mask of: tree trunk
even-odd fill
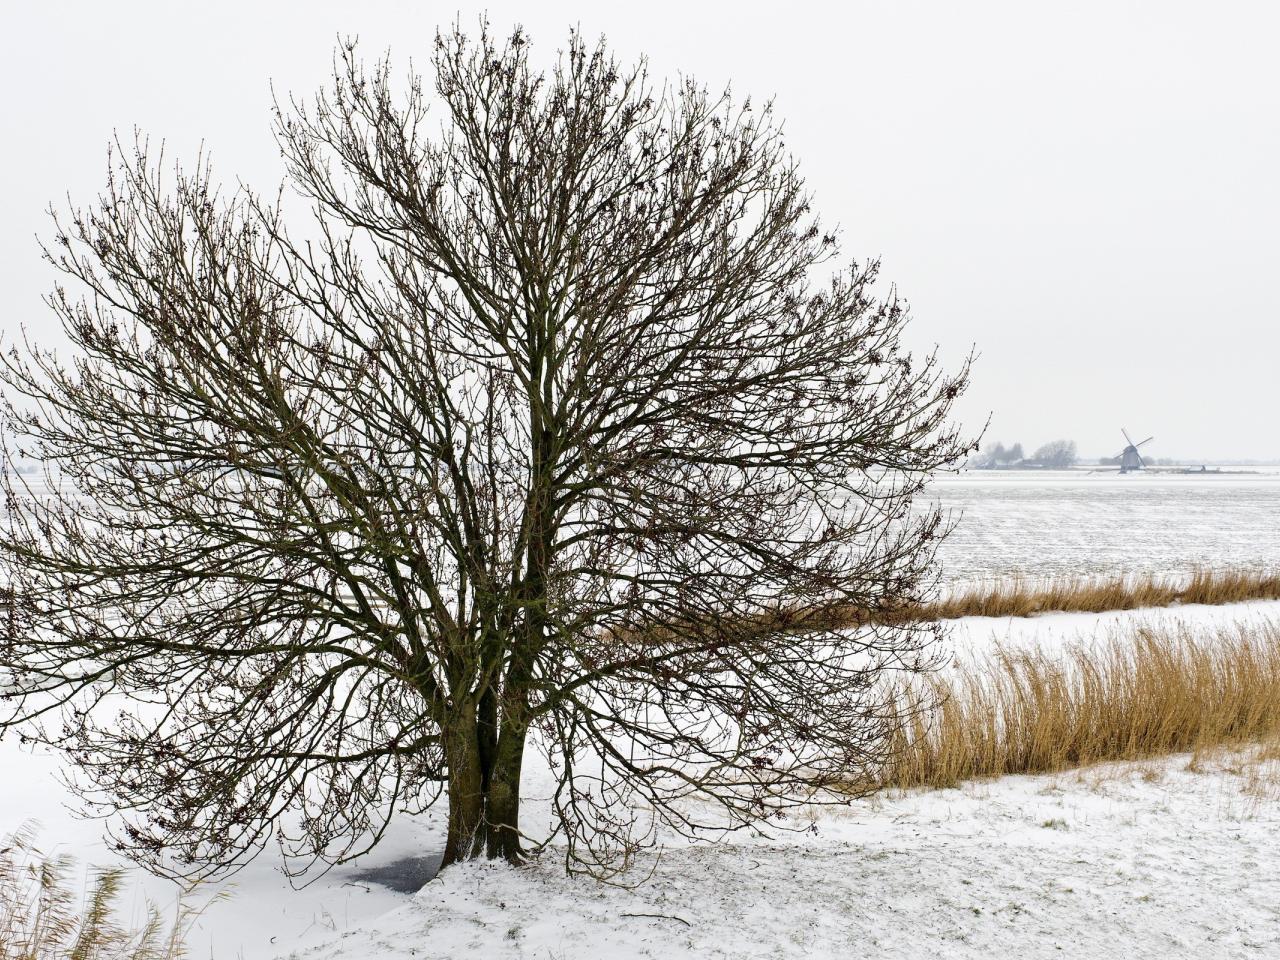
[[[525,729],[521,717],[519,721],[506,723],[499,738],[486,803],[488,832],[487,841],[487,855],[491,858],[501,858],[516,864],[523,860],[523,852],[520,845],[519,820],[520,784],[525,738]]]
[[[464,705],[461,714],[446,730],[444,747],[448,772],[448,830],[442,866],[477,857],[485,849],[484,820],[484,779],[475,714],[470,705]]]
[[[522,719],[504,724],[490,758],[482,748],[483,733],[472,712],[454,724],[446,737],[445,746],[448,769],[448,830],[442,867],[465,860],[485,857],[519,863],[523,858],[519,830],[520,782],[526,731]]]

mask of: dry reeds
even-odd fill
[[[730,620],[652,627],[656,635],[735,631],[739,634],[781,632],[801,633],[808,631],[856,628],[873,623],[891,625],[942,621],[970,617],[1027,617],[1050,612],[1098,613],[1189,604],[1218,605],[1260,600],[1280,600],[1280,571],[1244,569],[1203,570],[1186,577],[1151,574],[1041,579],[1017,577],[964,587],[933,601],[871,610],[841,602],[777,607]]]
[[[167,932],[157,909],[149,906],[145,923],[138,929],[126,929],[114,921],[124,875],[119,869],[98,871],[83,904],[79,903],[68,878],[75,864],[69,856],[47,857],[36,848],[33,828],[27,826],[0,842],[0,960],[177,960],[185,955],[182,938],[197,914],[179,904],[176,918]]]
[[[1270,739],[1280,734],[1280,623],[1264,622],[1224,628],[1209,636],[1195,636],[1186,627],[1160,632],[1142,626],[1128,636],[1115,635],[1096,645],[1079,644],[1057,654],[998,648],[991,656],[930,675],[911,700],[927,703],[926,709],[908,711],[895,736],[894,754],[880,787],[952,786],[963,780],[1054,771],[1106,761],[1127,760]]]
[[[1039,579],[1017,577],[964,587],[933,601],[875,610],[839,603],[777,609],[756,614],[735,624],[736,629],[803,632],[808,630],[855,628],[869,623],[896,624],[942,621],[968,617],[1027,617],[1050,612],[1097,613],[1190,604],[1218,605],[1260,600],[1280,600],[1280,571],[1244,569],[1204,570],[1185,577],[1151,574]]]
[[[898,615],[904,620],[943,620],[969,616],[1000,617],[1025,617],[1044,612],[1100,612],[1193,603],[1215,605],[1248,601],[1280,599],[1280,572],[1251,570],[1201,570],[1186,578],[1156,575],[1122,576],[1044,580],[1013,579],[964,589],[936,601],[902,611]]]

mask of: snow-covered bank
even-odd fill
[[[1131,630],[1143,626],[1155,629],[1176,629],[1183,626],[1198,631],[1267,620],[1280,620],[1280,601],[1265,600],[1221,605],[1192,604],[1097,613],[1047,613],[1029,617],[970,617],[949,621],[945,652],[960,655],[990,650],[996,645],[1050,651],[1071,643],[1089,641],[1117,631]]]
[[[666,850],[649,880],[630,890],[565,876],[553,853],[527,869],[480,863],[451,869],[423,889],[411,903],[324,946],[296,953],[310,960],[395,960],[466,957],[619,960],[626,958],[870,958],[1249,957],[1280,955],[1280,810],[1271,780],[1257,781],[1258,767],[1230,755],[1199,772],[1187,771],[1188,757],[1040,777],[1018,777],[964,788],[869,800],[815,816],[811,832],[787,839]]]
[[[282,951],[325,941],[354,924],[374,918],[407,902],[409,898],[377,885],[358,882],[352,869],[335,870],[304,889],[294,889],[281,871],[279,853],[270,849],[228,881],[197,888],[185,900],[190,907],[206,907],[188,938],[189,955],[208,960],[265,960]],[[94,867],[123,866],[126,870],[120,918],[135,928],[145,922],[148,900],[171,918],[180,890],[176,884],[151,875],[121,858],[103,839],[104,822],[76,817],[72,808],[74,798],[62,783],[63,761],[46,751],[34,752],[9,737],[0,742],[0,839],[30,821],[38,824],[37,844],[45,854],[69,854],[77,860],[76,878],[84,889]],[[359,865],[363,869],[440,847],[425,826],[406,817],[398,822],[385,843]],[[217,893],[224,897],[210,902]]]
[[[716,956],[719,942],[750,948],[736,954],[726,946],[721,956],[802,956],[834,943],[832,956],[930,956],[967,956],[965,936],[995,936],[1003,924],[1029,938],[1027,915],[1044,916],[1045,929],[1080,956],[1115,956],[1094,946],[1095,914],[1104,909],[1138,909],[1132,930],[1174,913],[1201,916],[1195,885],[1199,866],[1249,860],[1229,830],[1232,818],[1259,816],[1271,832],[1280,800],[1261,804],[1242,794],[1233,776],[1188,777],[1174,760],[1164,783],[1134,782],[1123,792],[1104,782],[1101,794],[1065,775],[1044,779],[1016,779],[954,791],[860,803],[847,810],[815,812],[817,836],[780,834],[769,841],[720,848],[679,846],[665,851],[653,880],[631,893],[562,878],[553,854],[533,870],[507,874],[500,867],[472,866],[449,871],[416,901],[356,877],[363,870],[441,847],[439,819],[402,819],[371,857],[294,891],[279,870],[278,854],[270,850],[231,880],[229,899],[213,904],[192,934],[191,956],[220,960],[258,960],[315,947],[360,928],[358,945],[399,938],[421,956],[468,956],[470,951],[422,953],[424,944],[444,944],[470,930],[495,956],[588,957],[604,943],[617,946],[616,955]],[[1264,618],[1280,620],[1280,601],[1237,605],[955,621],[949,643],[956,654],[981,651],[998,642],[1047,649],[1137,624],[1215,627]],[[33,817],[45,824],[39,839],[79,858],[83,866],[121,863],[101,841],[102,823],[77,820],[67,810],[59,758],[28,752],[11,739],[0,743],[0,835]],[[1180,809],[1177,829],[1158,841],[1168,878],[1154,871],[1155,901],[1097,899],[1094,894],[1122,876],[1107,873],[1138,861],[1114,860],[1157,828],[1165,803]],[[549,771],[532,754],[526,766],[525,821],[533,829],[548,819]],[[465,919],[479,904],[461,885],[494,869],[502,877],[494,918]],[[144,896],[166,906],[177,892],[172,885],[132,869],[125,887],[139,919]],[[1054,875],[1085,877],[1068,897],[1050,883]],[[620,917],[619,913],[675,913],[694,926],[666,919]],[[345,960],[381,956],[352,948],[326,955]],[[1280,878],[1280,849],[1275,858],[1256,861]],[[1244,820],[1244,836],[1254,838],[1258,820]],[[701,911],[694,918],[679,910],[688,902]],[[502,937],[515,926],[523,932],[509,943]],[[534,894],[542,900],[527,907],[516,905]],[[1040,825],[1065,820],[1065,831]],[[792,929],[771,926],[799,917]],[[510,910],[515,919],[494,934]],[[932,885],[913,890],[910,878]],[[196,893],[196,904],[216,891]],[[1178,829],[1191,839],[1179,846]],[[1243,873],[1238,883],[1257,886]],[[579,952],[574,936],[589,945]]]

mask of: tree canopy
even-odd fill
[[[1046,467],[1058,469],[1066,469],[1074,466],[1078,459],[1077,447],[1074,441],[1064,440],[1055,440],[1047,443],[1038,448],[1031,459]]]
[[[680,833],[750,824],[841,785],[882,760],[895,719],[884,671],[923,669],[932,628],[917,624],[824,630],[821,613],[834,606],[881,610],[919,599],[930,589],[940,514],[914,504],[930,473],[968,451],[948,412],[967,383],[967,362],[950,374],[901,347],[905,304],[874,292],[877,264],[841,260],[837,233],[821,225],[769,105],[710,93],[689,79],[661,86],[575,34],[547,72],[532,65],[526,36],[440,34],[428,76],[397,83],[387,61],[366,70],[351,43],[339,47],[332,84],[313,99],[279,104],[275,128],[295,200],[218,186],[207,164],[173,172],[143,144],[115,152],[98,202],[58,215],[47,255],[65,278],[48,299],[74,349],[66,360],[35,344],[12,345],[3,362],[5,451],[44,463],[45,478],[6,476],[0,557],[7,600],[0,654],[6,727],[69,752],[86,796],[125,814],[118,842],[153,868],[197,876],[236,865],[278,835],[291,853],[333,862],[376,843],[390,816],[447,799],[447,859],[523,856],[529,842],[518,815],[525,748],[543,751],[554,775],[553,819],[571,867],[598,870],[625,860],[660,827]]]

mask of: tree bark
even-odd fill
[[[523,708],[504,714],[502,729],[490,751],[484,748],[486,733],[476,721],[474,709],[456,720],[446,738],[447,782],[449,812],[448,829],[442,865],[484,857],[518,863],[523,861],[519,829],[520,782],[527,727]]]
[[[445,736],[445,752],[448,771],[448,831],[442,865],[447,865],[475,857],[485,849],[484,823],[485,815],[483,771],[476,720],[473,707],[465,710],[450,724]]]
[[[486,801],[487,821],[487,857],[500,858],[512,863],[523,862],[523,852],[520,844],[519,821],[520,784],[525,738],[525,730],[521,722],[505,726],[498,743]]]

